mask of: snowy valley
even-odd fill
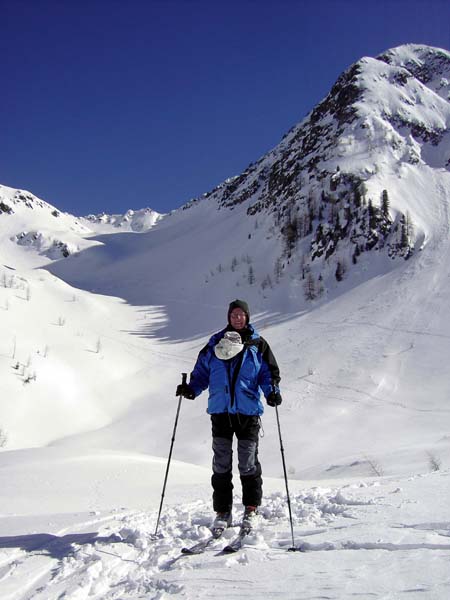
[[[446,50],[408,44],[357,62],[344,72],[325,99],[283,137],[281,143],[237,176],[164,216],[148,208],[117,215],[74,217],[25,191],[0,186],[0,597],[10,600],[184,598],[280,597],[285,598],[447,598],[450,591],[450,513],[447,505],[450,491],[450,305],[450,55]],[[205,394],[193,402],[183,399],[159,537],[153,536],[177,402],[174,393],[182,372],[189,372],[208,337],[224,325],[228,303],[236,297],[248,300],[254,325],[271,344],[281,368],[283,403],[279,409],[292,499],[296,552],[292,552],[278,434],[273,408],[266,407],[260,444],[265,493],[259,526],[238,555],[221,555],[222,542],[201,556],[179,558],[181,548],[207,536],[212,514],[210,498],[210,427]],[[241,509],[237,484],[234,521],[237,527]]]

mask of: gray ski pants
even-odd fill
[[[220,413],[211,415],[212,429],[213,464],[213,474],[211,479],[213,490],[213,507],[216,512],[226,512],[231,510],[233,501],[232,465],[233,453],[233,436],[237,437],[237,444],[238,466],[242,489],[242,502],[244,506],[260,506],[262,497],[262,485],[261,466],[258,459],[258,446],[260,425],[258,416],[251,416],[239,414]]]

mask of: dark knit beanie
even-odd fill
[[[250,313],[248,305],[245,301],[237,299],[230,303],[228,311],[228,323],[230,323],[230,315],[234,308],[240,308],[246,314],[247,320],[247,325],[250,321]]]

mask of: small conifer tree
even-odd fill
[[[389,217],[389,209],[390,203],[387,189],[382,191],[381,207],[381,211],[383,218],[388,219]]]
[[[311,301],[315,299],[316,299],[317,295],[316,283],[313,276],[312,272],[309,272],[306,278],[304,285],[304,291],[305,299]]]
[[[337,265],[335,273],[335,277],[338,282],[342,281],[344,277],[346,270],[345,264],[343,261],[339,260],[337,263]]]

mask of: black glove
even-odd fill
[[[177,386],[176,392],[176,396],[182,396],[186,398],[191,400],[195,399],[195,393],[192,388],[188,384],[184,384],[182,383]]]
[[[280,393],[278,392],[272,391],[267,398],[267,404],[272,407],[279,406],[282,402],[282,398]]]

